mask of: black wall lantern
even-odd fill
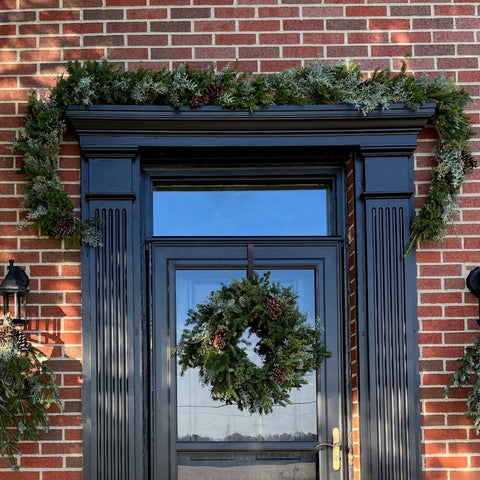
[[[479,319],[476,320],[480,327],[480,266],[470,272],[466,280],[466,284],[471,293],[475,295],[479,300]]]
[[[26,298],[29,291],[28,287],[29,283],[29,278],[23,269],[14,265],[14,260],[10,260],[7,274],[0,285],[0,293],[3,298],[3,315],[10,313],[14,324],[26,325],[28,323],[27,316],[27,302]]]

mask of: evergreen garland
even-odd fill
[[[434,153],[437,165],[433,170],[430,191],[418,216],[413,219],[410,239],[406,253],[420,240],[440,241],[444,238],[447,225],[456,209],[458,193],[466,175],[477,165],[466,142],[475,134],[464,108],[471,100],[469,94],[443,75],[431,78],[424,75],[417,77],[407,74],[405,61],[399,73],[394,74],[388,69],[376,70],[368,79],[358,65],[350,63],[333,65],[316,62],[309,66],[292,68],[276,74],[251,77],[232,68],[195,70],[183,65],[172,71],[154,71],[150,70],[126,71],[105,61],[90,61],[68,63],[66,75],[61,77],[47,97],[39,97],[32,91],[28,104],[24,127],[13,143],[14,150],[24,153],[22,171],[28,176],[24,203],[30,210],[25,221],[50,236],[80,239],[93,246],[99,244],[98,224],[93,218],[84,223],[75,218],[73,206],[58,177],[58,153],[65,128],[64,113],[68,105],[121,104],[188,106],[195,108],[207,105],[254,110],[262,106],[281,105],[350,104],[366,115],[377,108],[386,109],[393,103],[402,103],[413,110],[423,103],[436,103],[436,111],[432,121],[439,138]]]
[[[22,331],[12,323],[10,313],[0,319],[0,450],[2,457],[8,458],[14,471],[18,471],[19,467],[16,457],[20,452],[18,445],[22,440],[35,440],[38,436],[39,430],[48,431],[49,418],[46,411],[52,403],[63,409],[53,371],[44,363],[45,358],[41,351],[34,347],[27,339]]]
[[[331,355],[320,342],[318,328],[309,325],[305,314],[300,313],[296,302],[297,296],[290,287],[284,287],[279,283],[269,283],[270,272],[261,277],[255,273],[252,278],[234,279],[230,283],[211,293],[206,300],[188,313],[186,324],[192,327],[184,329],[180,340],[172,352],[177,354],[182,375],[188,368],[198,368],[201,381],[208,388],[214,400],[237,405],[240,410],[247,410],[251,413],[267,414],[271,412],[274,405],[285,405],[290,403],[289,398],[292,388],[299,388],[307,383],[306,376],[308,372],[316,370],[324,358]],[[261,361],[259,365],[249,358],[246,348],[252,348]]]
[[[467,411],[464,413],[468,416],[474,417],[474,425],[476,433],[480,435],[480,335],[473,345],[465,347],[465,353],[461,358],[457,360],[458,367],[451,377],[445,389],[445,396],[449,396],[451,387],[460,389],[465,386],[471,388],[467,398]]]

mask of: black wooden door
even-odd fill
[[[151,309],[150,375],[151,381],[150,416],[151,480],[252,480],[256,479],[269,480],[338,480],[346,478],[344,460],[340,459],[340,469],[333,458],[339,450],[324,444],[331,444],[334,428],[340,431],[341,452],[345,453],[346,424],[343,413],[343,376],[342,353],[344,337],[341,246],[338,242],[318,241],[250,242],[230,240],[226,242],[181,243],[173,242],[152,244]],[[309,384],[291,393],[292,405],[275,407],[273,412],[266,415],[250,414],[212,400],[207,389],[201,386],[197,371],[189,370],[185,376],[180,376],[175,357],[170,353],[181,334],[188,309],[193,308],[215,290],[233,277],[240,278],[247,275],[248,262],[247,251],[253,252],[249,259],[257,273],[271,272],[271,280],[293,288],[297,292],[300,309],[308,313],[310,322],[320,322],[327,348],[332,354],[309,379]]]

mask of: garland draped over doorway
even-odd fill
[[[333,65],[316,62],[309,66],[292,68],[276,74],[252,76],[229,67],[217,70],[215,65],[206,70],[195,70],[183,65],[172,71],[155,71],[143,69],[134,72],[118,68],[104,60],[99,62],[90,60],[83,63],[68,63],[66,75],[62,75],[48,95],[39,97],[33,90],[28,102],[24,127],[13,143],[13,150],[24,153],[21,170],[27,177],[24,204],[29,210],[21,226],[29,225],[52,237],[65,238],[77,244],[82,241],[92,246],[100,245],[100,236],[97,219],[92,218],[82,222],[75,214],[73,203],[65,191],[58,175],[58,156],[66,125],[64,115],[68,105],[118,104],[125,105],[166,105],[175,108],[186,107],[195,108],[210,105],[231,109],[248,109],[253,113],[258,108],[278,105],[350,104],[365,115],[376,109],[388,109],[391,104],[400,103],[413,110],[420,104],[435,103],[436,109],[432,121],[439,138],[432,153],[437,163],[432,170],[431,186],[422,208],[411,224],[410,240],[405,250],[406,254],[421,240],[441,241],[458,203],[458,194],[466,176],[476,165],[467,143],[475,132],[464,109],[471,100],[469,94],[443,75],[432,77],[407,75],[405,61],[399,73],[394,74],[388,69],[376,69],[369,78],[361,70],[359,65],[348,63]]]

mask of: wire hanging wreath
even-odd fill
[[[199,368],[200,381],[210,390],[212,399],[236,406],[241,410],[247,410],[251,413],[269,414],[275,405],[284,406],[291,403],[289,399],[292,390],[308,383],[307,374],[317,369],[322,361],[332,355],[321,341],[318,325],[312,326],[307,323],[307,315],[300,312],[297,302],[298,295],[289,287],[270,282],[270,271],[260,277],[256,272],[251,278],[235,279],[210,294],[207,299],[188,312],[186,324],[192,326],[183,330],[180,340],[171,352],[177,355],[182,375],[190,368]],[[248,352],[251,348],[261,361],[255,362],[249,357]]]

